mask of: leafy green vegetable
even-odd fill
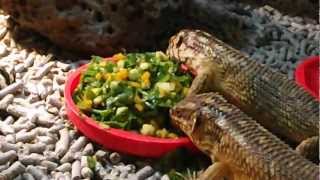
[[[171,180],[185,180],[185,176],[182,174],[174,170],[171,170],[168,174],[168,175],[170,179]]]
[[[87,160],[88,166],[90,169],[94,170],[96,165],[96,158],[91,156],[87,156]]]

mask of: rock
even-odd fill
[[[121,155],[119,153],[115,152],[114,152],[110,154],[109,158],[111,163],[116,164],[120,162],[121,160]]]
[[[151,47],[159,42],[158,35],[166,32],[170,29],[170,19],[176,21],[177,19],[171,17],[181,17],[173,15],[183,9],[184,5],[182,0],[163,0],[134,1],[126,0],[121,1],[111,0],[66,0],[62,1],[56,0],[44,0],[22,1],[17,2],[9,0],[3,0],[0,4],[3,10],[10,14],[12,18],[22,26],[33,30],[47,37],[53,42],[65,48],[80,51],[87,54],[108,55],[118,52],[124,48],[129,51],[137,48],[141,49]]]
[[[286,14],[304,16],[316,19],[318,19],[318,1],[314,1],[296,0],[263,0],[259,1],[253,0],[241,0],[241,2],[245,3],[249,3],[253,5],[257,5],[261,6],[267,4],[278,9],[283,13]]]

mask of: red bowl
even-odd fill
[[[306,58],[302,63],[298,65],[295,71],[295,79],[298,85],[299,84],[301,86],[313,96],[319,100],[320,100],[319,91],[319,71],[320,65],[319,67],[320,60],[320,56],[313,56]]]
[[[77,128],[86,136],[93,141],[99,144],[108,149],[128,154],[145,157],[150,157],[154,158],[159,157],[169,152],[181,147],[185,147],[193,152],[197,151],[195,146],[192,143],[187,137],[183,137],[175,139],[165,139],[148,136],[141,135],[137,133],[127,131],[119,129],[111,128],[105,128],[97,123],[98,122],[80,112],[80,111],[75,104],[72,98],[72,94],[78,85],[80,80],[81,73],[85,71],[88,65],[83,65],[74,72],[70,73],[67,80],[64,93],[67,113],[68,117]]]

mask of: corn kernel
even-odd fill
[[[150,86],[150,81],[143,81],[141,84],[141,88],[144,89],[151,87]]]
[[[97,73],[95,77],[97,80],[101,80],[102,76],[102,74],[101,73]]]
[[[93,103],[96,107],[97,106],[101,104],[103,100],[102,96],[96,96],[98,97],[94,98]]]
[[[178,136],[174,133],[169,133],[168,136],[168,138],[178,138]]]
[[[120,69],[116,74],[116,75],[115,79],[118,80],[124,80],[128,78],[128,70],[126,69]]]
[[[188,94],[189,88],[184,87],[183,90],[183,95],[186,96]]]
[[[101,61],[99,65],[102,67],[105,67],[107,64],[107,62],[105,61]]]
[[[144,82],[150,81],[150,76],[151,76],[150,72],[147,71],[143,73],[141,77],[141,80]]]
[[[131,81],[128,81],[128,85],[130,85],[130,86],[138,88],[142,86],[139,84],[139,83]]]
[[[161,59],[162,60],[167,60],[168,58],[168,56],[161,51],[157,51],[155,54],[156,57]]]
[[[121,53],[120,53],[113,55],[112,59],[115,61],[118,61],[126,58],[126,56]]]
[[[134,102],[138,104],[141,103],[142,103],[142,101],[139,95],[136,95],[134,98]]]
[[[111,81],[112,79],[112,75],[110,73],[107,73],[103,74],[103,79],[106,80]]]
[[[140,132],[142,135],[146,135],[153,136],[155,133],[155,128],[150,124],[143,124],[142,129],[141,127]]]
[[[159,89],[159,97],[163,97],[167,95],[165,94],[167,94],[165,90],[161,89]]]
[[[142,112],[144,110],[144,106],[142,104],[138,103],[139,104],[135,104],[135,108],[140,112]]]
[[[78,108],[82,110],[89,111],[87,110],[91,110],[93,103],[90,99],[83,99],[83,100],[77,103]]]
[[[166,138],[168,135],[168,131],[164,128],[160,130],[157,130],[156,132],[156,136],[162,138]]]

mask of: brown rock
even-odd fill
[[[35,0],[1,0],[1,8],[10,14],[15,21],[23,27],[31,29],[47,37],[53,42],[65,48],[90,54],[109,55],[117,52],[124,48],[129,51],[136,49],[152,48],[159,41],[157,37],[163,33],[166,33],[169,29],[173,18],[178,16],[174,14],[183,10],[182,0],[143,0],[139,1],[127,0]]]

